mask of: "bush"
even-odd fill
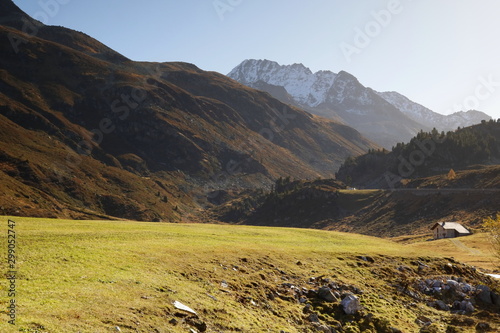
[[[499,258],[500,256],[500,214],[497,214],[495,218],[489,217],[484,220],[484,224],[483,224],[486,229],[490,234],[491,238],[491,240],[495,253]]]

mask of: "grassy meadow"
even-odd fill
[[[426,247],[433,242],[404,245],[388,240],[352,234],[316,230],[201,224],[179,224],[109,221],[82,221],[41,219],[14,217],[16,238],[17,273],[16,290],[17,316],[15,325],[7,324],[8,284],[6,279],[1,280],[0,332],[117,332],[117,326],[121,332],[187,332],[172,302],[179,301],[195,310],[209,325],[207,332],[281,332],[301,332],[294,328],[301,323],[302,307],[277,299],[274,304],[272,321],[269,317],[270,305],[263,301],[266,291],[288,279],[298,281],[304,277],[328,275],[346,283],[365,284],[370,275],[356,266],[353,260],[361,254],[383,258],[440,256],[438,249],[442,249],[451,256],[452,250],[439,246]],[[0,247],[3,254],[0,266],[3,272],[7,272],[7,217],[1,217]],[[403,327],[413,327],[411,315],[387,314]],[[373,290],[385,287],[372,278]],[[377,299],[366,299],[367,304],[381,302]],[[289,318],[297,318],[297,322],[291,323]]]

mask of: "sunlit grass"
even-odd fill
[[[363,255],[378,256],[430,256],[435,249],[416,246],[408,246],[375,237],[318,230],[201,224],[174,224],[137,222],[53,220],[16,217],[18,279],[17,284],[17,325],[13,327],[6,323],[7,317],[6,311],[1,312],[0,331],[61,332],[108,332],[118,325],[123,332],[152,332],[153,328],[163,332],[185,332],[180,326],[173,326],[167,321],[175,310],[172,305],[173,301],[178,300],[195,308],[220,327],[245,327],[249,331],[278,331],[282,329],[295,332],[286,317],[301,317],[300,308],[283,303],[281,309],[285,315],[266,321],[259,319],[267,313],[261,308],[254,308],[250,312],[230,294],[220,292],[220,281],[225,280],[236,289],[258,281],[265,285],[275,286],[282,282],[278,277],[263,281],[258,272],[262,271],[272,278],[275,268],[303,276],[335,272],[346,281],[363,281],[367,274],[345,264],[342,259],[349,256]],[[6,218],[2,218],[0,244],[6,252]],[[1,306],[4,310],[7,304],[6,281],[2,280]],[[0,265],[2,271],[7,272],[6,259]],[[264,291],[255,289],[256,296]],[[206,295],[216,296],[216,301]]]

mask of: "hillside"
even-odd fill
[[[373,150],[359,157],[347,159],[337,173],[335,177],[353,186],[367,188],[391,188],[404,186],[408,179],[412,179],[447,174],[451,169],[458,170],[474,169],[476,165],[497,165],[500,161],[500,123],[491,120],[477,125],[460,129],[453,132],[439,133],[435,130],[431,132],[421,132],[408,143],[399,143],[390,151]],[[497,181],[492,184],[476,184],[469,182],[469,186],[476,188],[484,185],[490,188],[498,185]]]
[[[0,182],[6,190],[0,197],[0,214],[81,218],[90,217],[113,217],[160,221],[179,221],[205,203],[214,190],[233,188],[260,188],[268,186],[279,176],[291,175],[298,178],[314,178],[320,176],[332,176],[348,155],[359,155],[376,146],[350,127],[316,116],[282,103],[267,94],[244,86],[218,73],[202,71],[194,65],[183,63],[143,63],[131,61],[85,34],[60,27],[48,27],[30,18],[9,0],[1,0],[0,20],[0,82]],[[27,32],[26,23],[35,28]]]
[[[425,247],[407,246],[381,239],[357,235],[314,230],[192,224],[164,224],[128,222],[50,220],[46,219],[14,218],[18,238],[16,293],[17,302],[15,331],[63,333],[70,332],[222,332],[287,332],[291,333],[324,332],[475,332],[498,331],[500,324],[498,296],[500,284],[471,266],[440,256],[439,248],[447,239]],[[0,328],[1,332],[11,332],[13,328],[7,321],[7,310],[2,310]],[[7,293],[2,294],[0,301],[6,308]],[[6,288],[7,279],[2,279],[2,288]],[[191,310],[178,309],[182,305],[188,306]],[[6,271],[6,262],[0,264]],[[0,238],[6,242],[5,233]]]
[[[203,216],[203,220],[218,221],[235,224],[322,229],[357,233],[381,237],[398,237],[408,235],[430,235],[430,226],[436,221],[459,221],[470,228],[479,228],[484,218],[497,214],[500,198],[500,166],[491,166],[475,170],[457,171],[455,179],[449,181],[446,175],[435,176],[411,181],[404,188],[392,190],[346,190],[346,185],[337,180],[293,181],[278,179],[272,191],[249,191],[228,196],[225,202],[218,203]]]

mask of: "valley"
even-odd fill
[[[82,32],[38,22],[9,0],[0,0],[0,231],[0,244],[6,260],[1,260],[0,331],[37,333],[96,332],[209,332],[440,333],[500,331],[500,283],[489,274],[500,273],[499,259],[491,242],[494,237],[485,220],[498,215],[500,198],[500,121],[476,109],[441,115],[395,91],[377,92],[346,71],[312,71],[303,64],[281,65],[274,61],[246,59],[225,76],[182,61],[159,62],[135,61]],[[434,240],[430,227],[439,222],[459,222],[473,234],[467,237]]]

